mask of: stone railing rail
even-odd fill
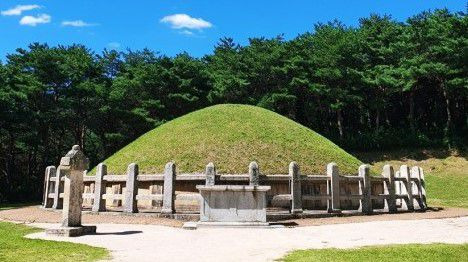
[[[84,173],[84,206],[89,207],[95,212],[101,212],[109,210],[120,210],[127,213],[135,213],[146,209],[168,214],[178,212],[198,212],[199,196],[196,186],[202,184],[269,185],[272,189],[267,193],[268,208],[283,208],[294,214],[301,213],[305,210],[326,210],[330,213],[339,212],[343,210],[357,210],[365,214],[370,214],[378,209],[387,212],[395,212],[399,210],[412,211],[416,209],[425,210],[427,206],[424,174],[422,168],[415,166],[410,168],[406,165],[401,166],[395,173],[391,165],[384,165],[381,176],[370,176],[369,165],[361,165],[358,170],[358,175],[340,175],[337,164],[333,163],[327,165],[326,175],[300,175],[299,166],[294,162],[290,162],[288,174],[261,175],[257,163],[253,162],[249,165],[249,174],[217,174],[215,167],[211,162],[207,167],[205,173],[177,174],[176,165],[170,161],[166,166],[163,174],[139,174],[138,165],[134,163],[130,164],[125,175],[108,174],[106,165],[102,163],[98,165],[96,175],[89,176]],[[63,187],[64,174],[53,166],[46,167],[43,208],[62,209]]]

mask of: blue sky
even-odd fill
[[[347,0],[291,0],[249,1],[241,0],[233,1],[175,0],[131,1],[115,0],[111,1],[97,0],[0,0],[0,59],[4,60],[6,53],[12,53],[18,47],[27,47],[28,43],[36,42],[47,43],[51,45],[81,43],[100,53],[105,47],[120,50],[149,48],[163,54],[172,55],[185,51],[195,56],[202,56],[211,52],[218,39],[224,36],[232,37],[237,43],[246,44],[249,37],[273,37],[282,33],[288,40],[303,32],[312,30],[314,23],[338,19],[348,25],[357,25],[358,19],[373,13],[392,15],[396,20],[404,21],[409,17],[425,10],[445,7],[452,11],[466,11],[466,0]]]

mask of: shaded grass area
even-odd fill
[[[403,150],[381,153],[356,153],[363,161],[372,164],[372,170],[376,173],[380,173],[383,166],[388,163],[392,165],[395,169],[404,164],[411,166],[417,165],[423,168],[425,174],[428,205],[434,207],[438,207],[443,206],[468,208],[468,161],[465,152],[452,152],[445,150]]]
[[[459,245],[453,244],[409,244],[406,245],[372,246],[353,249],[321,249],[301,250],[293,251],[280,260],[283,261],[293,261],[297,262],[314,261],[332,261],[363,262],[367,261],[372,262],[377,261],[382,262],[399,261],[403,262],[418,261],[429,261],[433,262],[444,261],[466,261],[468,254],[468,244],[463,244]]]
[[[23,203],[0,203],[0,211],[5,210],[18,208],[37,205],[41,204],[38,202],[25,202]]]
[[[59,242],[24,238],[25,235],[41,231],[41,229],[34,228],[23,225],[4,222],[0,222],[0,261],[94,261],[107,258],[109,255],[107,249],[88,246],[83,244],[79,244],[64,242]]]
[[[326,164],[330,162],[336,162],[344,173],[357,173],[360,161],[324,137],[309,129],[289,119],[271,111],[262,108],[246,105],[223,104],[210,107],[190,113],[166,123],[143,135],[104,161],[108,166],[109,173],[124,174],[129,163],[139,163],[140,173],[161,173],[166,163],[170,161],[175,161],[179,172],[203,172],[208,162],[214,162],[219,173],[248,173],[248,164],[252,161],[257,161],[260,167],[260,171],[265,174],[288,173],[288,164],[292,161],[298,162],[303,174],[310,174],[325,173]]]

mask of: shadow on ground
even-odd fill
[[[143,233],[143,231],[122,231],[120,232],[98,232],[93,235],[130,235]]]

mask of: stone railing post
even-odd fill
[[[214,186],[215,184],[216,173],[216,169],[214,163],[210,162],[206,167],[205,171],[206,181],[205,185],[208,186]]]
[[[401,194],[406,195],[405,199],[402,202],[402,209],[405,210],[410,211],[414,211],[414,207],[412,189],[412,182],[411,180],[409,167],[407,165],[404,165],[400,166],[400,177],[404,179],[403,184],[401,188]]]
[[[402,182],[400,181],[395,180],[395,187],[396,203],[397,209],[402,207],[402,200],[400,196],[401,196],[402,189]],[[400,171],[398,170],[396,171],[395,172],[395,178],[400,178]]]
[[[175,212],[175,189],[176,171],[176,167],[175,163],[171,162],[170,162],[166,164],[165,168],[164,177],[163,200],[163,206],[161,212],[162,213],[167,214],[171,214]]]
[[[359,191],[361,195],[361,198],[359,211],[365,214],[371,214],[373,210],[372,208],[371,191],[370,169],[368,165],[361,165],[359,168],[359,176],[362,178],[359,183]]]
[[[61,166],[57,167],[55,179],[54,190],[53,206],[51,207],[54,209],[62,209],[63,207],[63,198],[60,198],[60,192],[64,191],[63,190],[64,183],[61,182],[62,177],[64,177],[64,176],[67,171],[61,169],[60,167]]]
[[[382,176],[386,178],[386,180],[384,180],[384,193],[387,197],[384,201],[384,210],[391,213],[395,213],[397,210],[396,204],[395,187],[395,177],[394,170],[392,166],[387,164],[383,167]]]
[[[125,200],[123,211],[126,213],[137,213],[138,211],[137,205],[137,201],[136,197],[138,193],[138,183],[137,179],[139,170],[138,166],[136,163],[132,163],[128,166],[127,171],[127,177],[124,196]]]
[[[298,163],[294,162],[291,162],[289,166],[289,174],[291,182],[290,184],[291,188],[290,190],[291,194],[292,201],[291,202],[291,213],[294,214],[302,213],[303,212],[302,205],[302,201],[301,180]]]
[[[106,192],[106,182],[103,177],[107,175],[107,167],[104,163],[100,163],[97,167],[97,169],[95,179],[94,194],[94,198],[92,210],[94,212],[102,212],[106,210],[106,203],[104,199],[102,197]]]
[[[259,179],[260,181],[259,174],[260,176],[258,164],[255,162],[251,162],[249,165],[249,185],[252,186],[259,186]]]
[[[44,182],[44,189],[43,193],[44,195],[43,204],[43,208],[48,208],[52,207],[53,203],[53,200],[49,198],[50,188],[51,185],[50,178],[56,176],[56,170],[55,166],[48,166],[46,169],[45,173]]]
[[[426,209],[424,201],[423,192],[422,180],[420,174],[420,167],[416,166],[415,166],[411,168],[410,175],[411,178],[416,179],[416,182],[413,182],[412,187],[412,192],[417,192],[417,196],[416,201],[412,201],[417,203],[419,211],[420,210],[424,210]]]
[[[420,166],[419,169],[419,173],[421,185],[421,192],[422,202],[424,206],[425,209],[427,209],[427,204],[426,187],[425,180],[424,171]]]
[[[331,178],[329,179],[330,183],[328,187],[327,188],[328,193],[331,199],[329,199],[328,204],[328,212],[331,213],[337,212],[341,212],[340,199],[340,182],[339,171],[338,167],[336,163],[329,163],[327,166],[327,176]]]

